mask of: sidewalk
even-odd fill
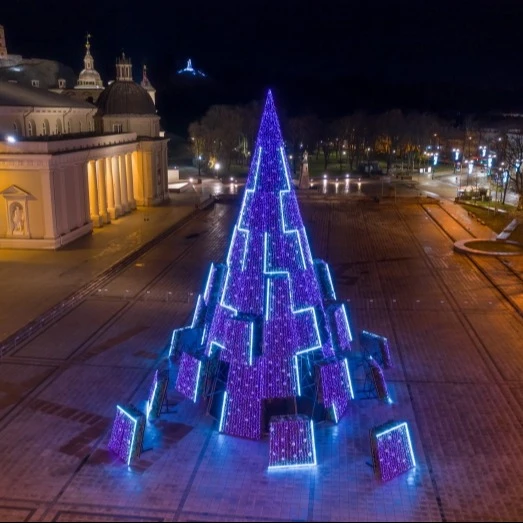
[[[1,282],[0,303],[0,342],[16,331],[91,280],[106,269],[194,211],[196,194],[171,195],[170,204],[160,207],[140,208],[102,228],[94,230],[93,234],[82,238],[58,251],[22,250],[0,250],[0,278]]]

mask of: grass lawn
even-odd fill
[[[514,210],[516,209],[512,206],[504,205],[498,203],[498,208],[503,208],[508,211],[505,213],[494,213],[494,211],[486,208],[490,206],[493,207],[493,202],[478,202],[478,205],[471,205],[464,203],[460,203],[466,210],[472,213],[480,219],[484,221],[487,226],[497,233],[502,232],[505,227],[515,218],[519,218],[521,224],[516,229],[510,236],[509,240],[523,243],[523,212]]]

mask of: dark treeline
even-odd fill
[[[304,149],[317,161],[322,161],[325,169],[331,164],[342,163],[352,172],[362,161],[379,160],[385,164],[387,174],[394,165],[402,171],[413,171],[428,162],[431,154],[438,152],[440,161],[452,164],[454,160],[454,150],[459,149],[461,162],[478,161],[480,145],[496,158],[496,172],[504,181],[504,194],[510,184],[520,195],[523,191],[523,175],[521,168],[523,156],[523,132],[507,127],[494,132],[471,117],[465,117],[459,126],[434,114],[416,111],[404,112],[398,108],[377,114],[360,111],[335,119],[325,120],[311,114],[295,117],[281,116],[282,131],[291,165],[296,174]],[[217,163],[224,167],[221,172],[228,173],[233,165],[249,165],[263,107],[259,102],[251,102],[245,105],[212,105],[201,119],[190,124],[188,130],[189,138],[195,159],[202,158],[198,163],[204,171],[211,169]]]

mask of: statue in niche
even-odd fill
[[[22,205],[18,202],[11,203],[10,209],[11,231],[13,235],[23,235],[25,231],[25,222],[24,209]]]

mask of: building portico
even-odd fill
[[[164,201],[168,195],[161,166],[152,161],[152,151],[148,142],[157,140],[139,140],[135,133],[123,133],[111,135],[69,139],[52,142],[23,141],[12,144],[0,143],[0,193],[6,202],[4,213],[0,213],[0,248],[33,248],[56,249],[91,231],[95,227],[102,227],[132,211],[138,205],[152,205]]]

